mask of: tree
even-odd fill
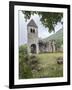
[[[60,13],[56,12],[58,13],[54,12],[45,12],[31,11],[24,11],[22,10],[23,15],[24,13],[24,17],[27,21],[27,19],[30,19],[31,15],[38,14],[40,16],[40,20],[45,27],[48,28],[49,28],[49,32],[55,31],[55,27],[59,21],[62,25],[63,23],[61,21],[63,17],[63,13]]]

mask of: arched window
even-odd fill
[[[31,53],[36,53],[36,46],[37,45],[33,44],[31,46]]]

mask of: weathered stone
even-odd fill
[[[36,24],[33,19],[28,23],[27,28],[27,40],[28,38],[27,42],[28,48],[28,52],[29,54],[33,53],[32,54],[36,53],[36,54],[41,53],[44,52],[42,53],[49,52],[55,52],[55,40],[51,40],[47,42],[42,42],[42,46],[41,44],[39,45],[38,32],[38,28]]]
[[[38,40],[38,28],[34,21],[32,20],[28,23],[27,27],[28,25],[27,30],[27,37],[28,41],[27,39],[28,43],[27,41],[28,47],[28,53],[39,53]]]

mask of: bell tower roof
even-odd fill
[[[30,26],[34,26],[32,27],[38,28],[38,27],[33,19],[31,19],[29,23],[28,22],[27,27]]]

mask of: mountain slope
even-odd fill
[[[63,39],[63,29],[61,29],[58,31],[54,34],[53,34],[50,36],[42,40],[45,41],[54,40],[58,40],[62,41]]]

